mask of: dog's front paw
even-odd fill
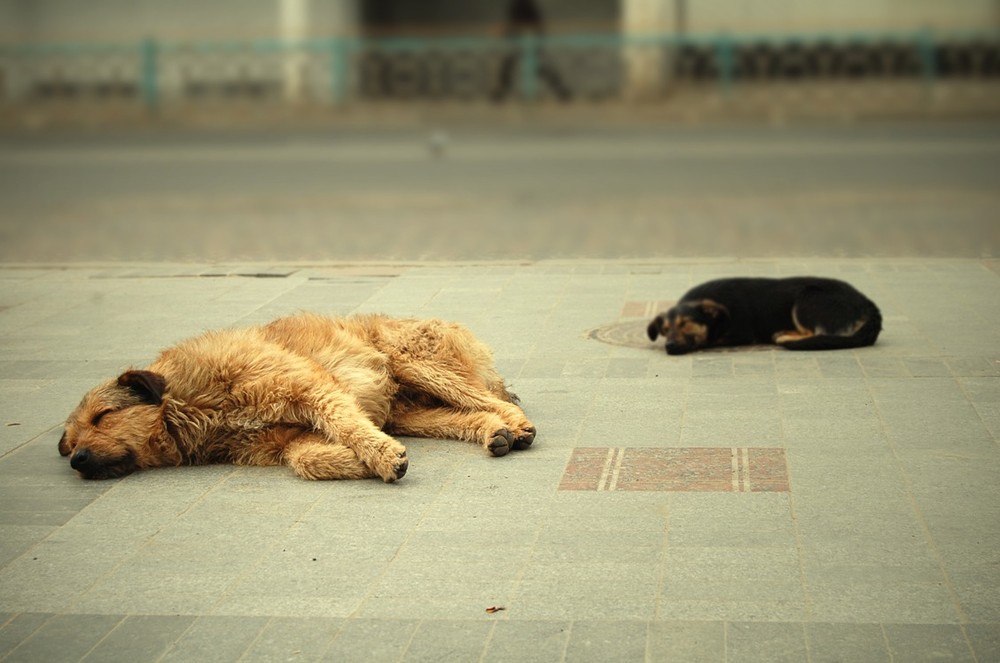
[[[522,427],[517,431],[514,434],[512,449],[517,450],[524,450],[531,446],[536,436],[536,428],[530,424]]]
[[[374,460],[372,468],[379,477],[386,483],[391,483],[404,477],[408,468],[408,460],[405,447],[394,440],[384,445]]]
[[[493,456],[497,457],[506,455],[511,449],[514,443],[514,438],[511,432],[506,429],[502,429],[493,433],[493,434],[486,444],[487,451]]]

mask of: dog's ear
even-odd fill
[[[161,374],[144,370],[129,370],[119,376],[117,382],[121,386],[129,389],[137,395],[145,402],[152,405],[160,405],[166,386],[166,380]]]
[[[656,341],[659,335],[665,331],[664,327],[665,321],[664,314],[660,314],[651,321],[647,327],[647,335],[651,341]]]
[[[705,299],[700,302],[700,308],[705,314],[713,318],[719,318],[720,316],[724,316],[728,317],[729,315],[728,309],[723,305],[713,300]]]

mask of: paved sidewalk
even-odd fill
[[[970,259],[798,259],[786,260],[589,261],[317,267],[253,264],[205,267],[157,263],[60,269],[0,266],[0,659],[4,661],[667,661],[1000,661],[1000,275],[996,261]],[[158,349],[208,328],[260,322],[302,309],[344,314],[359,311],[451,318],[465,323],[496,350],[497,363],[540,431],[532,449],[497,459],[470,444],[408,440],[410,471],[401,482],[306,483],[284,468],[197,467],[143,472],[112,482],[83,482],[56,451],[61,422],[89,387],[127,367],[151,361]],[[886,326],[877,346],[855,351],[803,354],[767,349],[671,357],[640,340],[646,313],[704,279],[729,275],[789,275],[802,273],[846,278],[880,304]]]

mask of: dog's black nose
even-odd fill
[[[73,453],[70,461],[72,469],[80,470],[87,466],[91,459],[91,452],[86,448],[82,448]]]

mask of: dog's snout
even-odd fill
[[[71,467],[80,473],[84,479],[105,479],[121,477],[129,474],[137,469],[136,460],[134,452],[130,451],[121,456],[108,456],[86,447],[75,450],[70,459]]]
[[[686,354],[691,348],[687,345],[674,340],[668,340],[665,346],[666,352],[671,355],[675,355]]]
[[[90,463],[92,455],[89,449],[85,448],[82,448],[75,451],[71,457],[70,462],[72,468],[76,470],[82,470]]]

